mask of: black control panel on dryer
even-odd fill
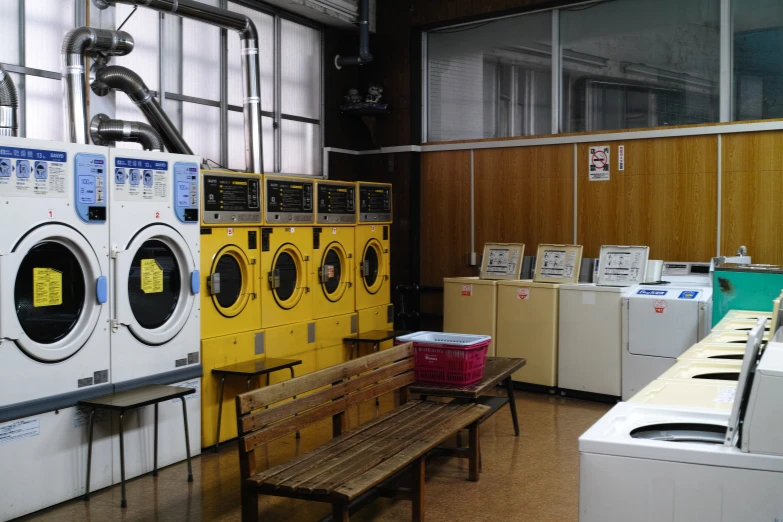
[[[359,222],[369,223],[376,222],[391,222],[392,218],[392,186],[387,184],[359,183]]]
[[[320,182],[317,185],[318,210],[317,219],[317,223],[322,224],[356,224],[356,187],[352,184]]]
[[[313,212],[314,182],[309,180],[284,179],[267,177],[266,182],[266,188],[265,195],[267,223],[312,223],[314,219]]]

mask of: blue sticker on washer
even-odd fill
[[[691,299],[691,300],[696,298],[700,292],[698,291],[682,291],[679,296],[678,299]]]
[[[107,195],[106,191],[107,183],[107,163],[105,157],[99,154],[92,154],[80,153],[75,156],[75,170],[73,174],[75,182],[75,203],[76,211],[81,220],[87,223],[105,223],[107,209],[106,205]]]
[[[637,290],[637,295],[659,296],[663,296],[667,295],[668,291],[658,290],[649,290],[643,289],[638,291]]]
[[[198,210],[199,200],[198,196],[199,188],[199,166],[194,163],[175,163],[174,168],[175,187],[174,194],[174,198],[175,212],[179,220],[184,223],[194,223],[198,221]]]

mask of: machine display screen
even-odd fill
[[[363,213],[391,213],[391,188],[387,186],[371,185],[360,185],[360,211]]]
[[[225,176],[203,175],[203,186],[204,210],[210,212],[224,211],[241,212],[258,212],[260,208],[260,184],[258,179],[251,179],[234,176]]]
[[[312,212],[313,208],[313,183],[305,180],[299,181],[268,179],[266,196],[267,202],[267,212],[276,213],[299,213]]]
[[[318,188],[318,214],[351,214],[355,212],[355,190],[354,186],[338,185],[319,183]]]

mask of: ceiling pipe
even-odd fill
[[[159,133],[169,152],[192,155],[193,152],[185,141],[178,129],[176,128],[158,102],[153,96],[140,76],[131,70],[121,66],[114,65],[98,67],[95,72],[95,79],[92,83],[92,89],[98,96],[104,96],[112,90],[119,90],[124,92],[139,108],[152,126]]]
[[[117,142],[135,142],[141,144],[144,150],[164,151],[164,143],[160,135],[152,126],[142,122],[128,121],[113,119],[104,114],[98,114],[91,120],[90,129],[91,138],[96,145],[103,146],[115,146]]]
[[[165,13],[199,21],[237,32],[241,41],[241,55],[243,79],[243,104],[245,135],[246,171],[254,173],[263,173],[263,153],[260,84],[260,67],[257,29],[253,21],[245,15],[214,7],[191,0],[92,0],[100,10],[118,4],[145,7]]]
[[[63,77],[65,130],[68,141],[74,143],[89,144],[88,111],[86,100],[88,96],[85,74],[85,56],[87,52],[96,53],[106,56],[123,56],[128,54],[134,49],[134,41],[131,35],[123,31],[115,31],[83,27],[79,27],[68,32],[63,40],[61,52]]]
[[[360,43],[358,56],[341,57],[339,54],[335,58],[335,67],[340,70],[343,66],[362,65],[370,63],[374,60],[373,56],[370,52],[370,28],[369,24],[370,16],[370,0],[360,0],[360,14],[359,27]]]
[[[0,64],[0,136],[18,136],[18,119],[19,101],[16,87],[11,77]]]

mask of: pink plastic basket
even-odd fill
[[[483,378],[487,349],[491,341],[491,336],[426,332],[417,333],[397,338],[397,343],[413,342],[415,351],[415,369],[417,382],[458,385],[463,386],[477,382]]]

